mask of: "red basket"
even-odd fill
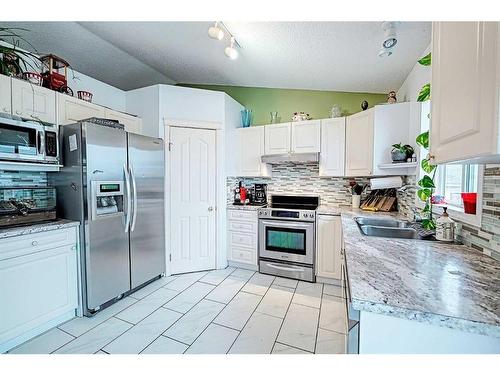
[[[462,201],[463,199],[464,208],[464,212],[467,214],[476,214],[477,193],[461,193]]]

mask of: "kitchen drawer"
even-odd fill
[[[2,239],[0,239],[0,260],[2,260],[30,254],[45,250],[57,248],[62,246],[71,245],[76,246],[77,241],[75,228],[68,228],[55,230],[32,234],[23,235]]]
[[[228,210],[228,220],[257,220],[257,211],[253,211],[233,210]]]
[[[231,246],[230,248],[230,252],[231,260],[237,262],[247,263],[256,265],[257,264],[256,255],[256,251],[255,249],[251,249],[235,246]]]
[[[257,235],[252,233],[234,232],[229,232],[229,246],[240,246],[256,248],[257,242]]]
[[[257,221],[251,220],[253,221],[246,220],[244,221],[229,221],[228,224],[228,230],[236,232],[247,232],[257,234]]]

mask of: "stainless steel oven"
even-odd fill
[[[315,278],[314,271],[316,224],[316,216],[315,209],[318,204],[318,197],[276,196],[272,196],[271,207],[258,209],[258,225],[259,271],[263,273],[314,282]]]
[[[259,256],[261,257],[299,263],[313,264],[315,243],[314,239],[315,235],[315,222],[305,222],[282,220],[259,220]]]
[[[0,160],[7,161],[46,163],[59,164],[59,150],[57,125],[49,125],[33,121],[25,121],[8,118],[0,117]]]

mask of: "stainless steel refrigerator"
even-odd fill
[[[53,182],[57,189],[58,207],[61,217],[81,221],[80,246],[82,270],[82,298],[84,315],[91,315],[122,297],[132,290],[165,273],[164,185],[164,152],[162,140],[129,133],[116,126],[107,126],[90,122],[81,122],[60,127],[64,166],[59,173],[54,175]]]

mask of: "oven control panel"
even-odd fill
[[[311,222],[315,221],[316,217],[315,211],[311,210],[302,210],[280,209],[266,208],[262,208],[258,210],[258,217],[262,219],[290,220],[301,221],[306,221]]]

